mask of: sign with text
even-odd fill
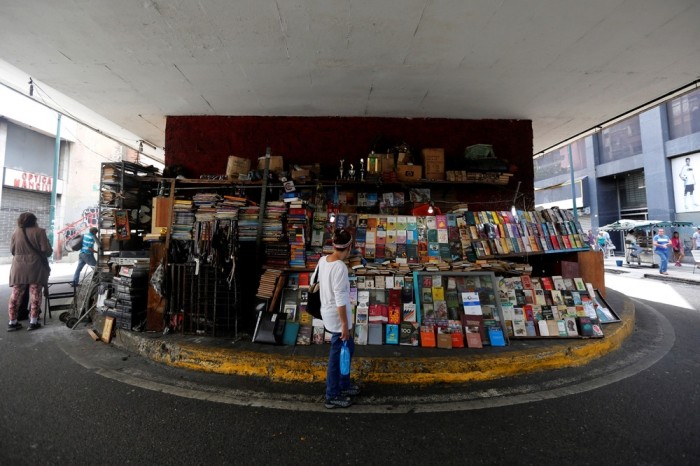
[[[22,171],[9,168],[5,168],[3,183],[4,186],[42,192],[51,193],[53,184],[53,177],[41,174]],[[57,193],[62,194],[62,182],[60,179],[57,186]]]

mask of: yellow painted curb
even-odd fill
[[[622,322],[605,325],[606,336],[600,339],[568,340],[564,343],[554,343],[542,348],[486,354],[461,353],[434,357],[403,357],[399,358],[381,357],[358,357],[353,359],[353,379],[359,382],[422,385],[441,383],[459,383],[490,380],[533,372],[584,365],[620,347],[627,337],[632,334],[635,324],[635,311],[632,302],[626,299],[625,307],[621,313]],[[213,348],[186,342],[177,344],[156,340],[141,339],[137,344],[139,352],[157,362],[184,369],[264,378],[274,381],[301,383],[317,383],[325,380],[327,359],[295,355],[287,356],[230,349]],[[126,331],[122,336],[133,341],[136,337]]]

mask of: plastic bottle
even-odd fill
[[[345,376],[350,374],[351,359],[350,355],[350,351],[347,345],[347,341],[343,341],[343,345],[340,352],[340,371],[341,375]]]

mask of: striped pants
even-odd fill
[[[30,318],[38,318],[40,305],[42,296],[42,288],[40,284],[35,283],[27,285],[25,284],[13,286],[9,302],[8,309],[9,320],[12,321],[17,319],[17,309],[20,304],[21,299],[25,292],[27,287],[29,287],[30,299]]]

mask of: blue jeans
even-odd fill
[[[659,264],[659,272],[662,273],[667,272],[668,266],[668,254],[669,250],[667,249],[658,249],[654,252],[659,256],[660,261]]]
[[[92,267],[96,267],[96,259],[92,253],[82,253],[82,251],[79,255],[78,265],[74,274],[73,281],[76,285],[79,283],[81,271],[86,264]]]
[[[350,375],[342,376],[340,373],[340,353],[343,342],[341,339],[341,333],[332,333],[329,358],[328,363],[325,399],[331,399],[340,395],[341,391],[347,389],[351,386]],[[355,347],[354,340],[351,336],[347,341],[347,345],[350,351],[352,361]]]

